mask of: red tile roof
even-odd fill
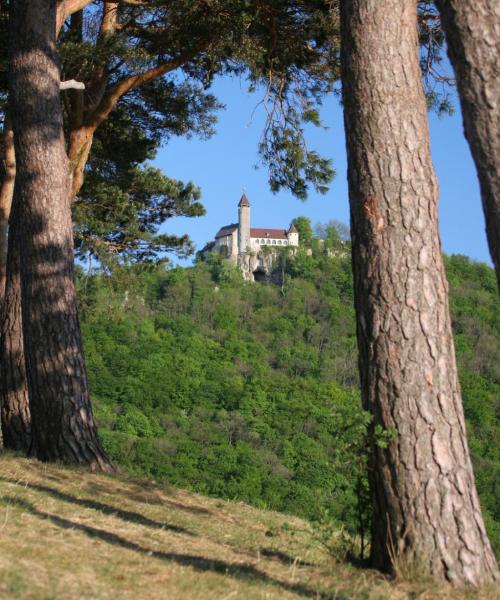
[[[250,233],[251,238],[264,238],[283,239],[287,240],[287,231],[283,229],[275,229],[255,228],[251,228]]]
[[[238,224],[231,224],[221,228],[217,233],[215,237],[215,239],[231,235],[234,231],[238,229]]]

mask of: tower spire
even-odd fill
[[[250,207],[250,203],[245,193],[243,193],[239,202],[238,206],[241,207]]]

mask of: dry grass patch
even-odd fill
[[[212,499],[145,480],[92,474],[82,470],[44,464],[0,453],[0,597],[40,600],[59,599],[100,599],[235,600],[311,598],[320,600],[335,599],[461,599],[472,598],[492,600],[498,591],[491,587],[480,590],[458,590],[426,582],[393,582],[373,571],[334,562],[314,539],[310,526],[296,517],[256,509],[242,503]]]

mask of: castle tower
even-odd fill
[[[288,239],[289,245],[298,246],[299,244],[299,234],[295,224],[292,224],[289,229],[287,233],[287,237]]]
[[[238,250],[240,254],[245,253],[250,246],[250,204],[248,199],[245,194],[243,194],[238,205],[239,209],[238,245]]]

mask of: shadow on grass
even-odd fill
[[[253,581],[272,585],[301,596],[318,600],[333,600],[340,597],[335,594],[326,594],[312,589],[303,584],[285,582],[274,578],[250,564],[236,564],[221,560],[186,554],[153,550],[108,531],[73,522],[67,519],[39,510],[29,502],[15,497],[3,496],[2,500],[34,515],[64,529],[79,531],[93,538],[99,539],[107,543],[167,562],[172,562],[182,566],[190,567],[200,572],[211,572],[229,576],[242,581]],[[346,597],[343,593],[342,598]]]
[[[123,484],[137,489],[135,492],[127,491],[127,497],[136,502],[161,506],[167,505],[172,508],[199,515],[209,515],[213,512],[206,508],[202,507],[187,505],[175,501],[170,499],[147,496],[146,494],[156,494],[158,491],[156,485],[143,482],[139,485],[133,482],[126,482]],[[96,483],[87,483],[87,489],[110,493],[104,486]]]
[[[119,518],[130,523],[136,524],[156,529],[159,529],[192,536],[196,535],[182,527],[163,522],[156,521],[138,513],[126,510],[119,509],[104,503],[84,498],[79,498],[63,492],[51,487],[34,483],[30,483],[24,484],[20,481],[4,477],[0,477],[0,481],[19,486],[25,488],[25,487],[48,494],[53,497],[63,501],[87,508],[99,511],[107,515]]]
[[[260,549],[260,554],[266,557],[276,559],[282,563],[287,566],[295,565],[300,566],[312,567],[316,566],[315,564],[310,562],[304,561],[296,557],[295,558],[290,555],[278,550],[267,548]]]

